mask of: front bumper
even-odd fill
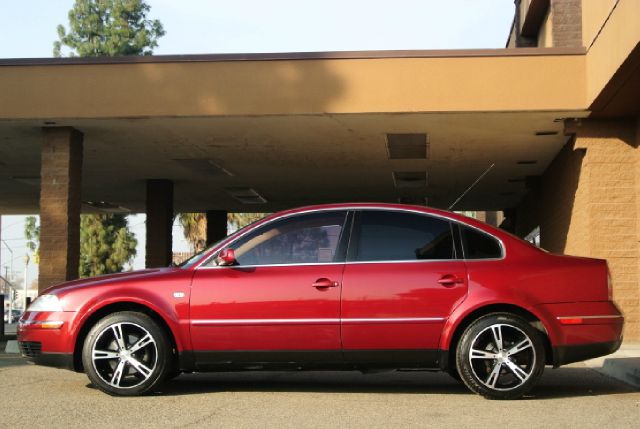
[[[36,364],[74,370],[74,346],[70,332],[70,327],[76,312],[31,312],[27,311],[19,321],[17,333],[18,344],[22,356],[29,361]]]
[[[38,365],[48,366],[72,370],[74,369],[74,361],[72,353],[44,353],[41,351],[42,345],[40,342],[30,341],[19,341],[18,343],[21,355],[28,361]]]

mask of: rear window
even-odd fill
[[[462,231],[463,241],[465,245],[465,259],[495,259],[503,257],[501,245],[497,242],[499,241],[489,235],[472,228],[466,227],[462,227]]]
[[[450,223],[445,220],[411,213],[378,211],[362,211],[359,226],[357,251],[355,255],[355,261],[399,261],[422,260],[440,260],[455,259],[455,254]]]

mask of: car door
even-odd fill
[[[428,366],[437,364],[439,338],[446,319],[456,304],[463,300],[467,292],[467,280],[465,263],[457,251],[451,222],[446,219],[425,214],[395,210],[363,210],[357,214],[343,278],[342,303],[342,339],[345,358],[350,361],[363,362],[423,363]]]
[[[232,242],[228,247],[234,250],[237,262],[235,266],[217,266],[213,261],[196,270],[192,283],[191,306],[191,325],[192,343],[197,365],[202,367],[230,362],[265,362],[342,361],[339,318],[342,275],[346,250],[347,213],[343,210],[298,214],[268,223]]]

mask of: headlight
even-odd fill
[[[62,312],[63,310],[62,306],[59,299],[56,295],[52,295],[43,295],[39,297],[29,306],[28,311],[33,312]]]

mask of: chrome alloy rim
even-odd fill
[[[152,336],[146,329],[135,323],[124,322],[111,325],[102,330],[93,345],[92,350],[92,361],[94,369],[101,379],[110,386],[118,388],[133,388],[147,381],[156,368],[158,356],[156,343]]]
[[[514,326],[506,324],[494,324],[484,329],[474,338],[469,355],[469,361],[475,377],[488,388],[501,391],[508,391],[518,388],[530,378],[534,370],[536,361],[536,354],[531,340],[525,332]]]

